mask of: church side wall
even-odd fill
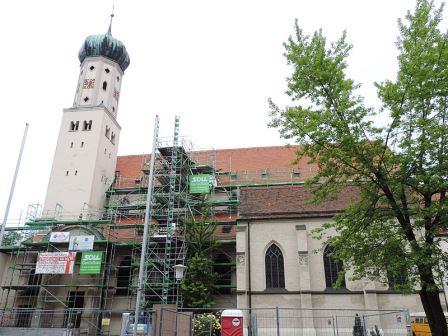
[[[284,307],[341,309],[345,308],[362,309],[408,309],[412,311],[423,311],[418,294],[404,295],[390,291],[386,286],[378,283],[349,280],[350,272],[346,274],[346,289],[338,289],[326,288],[323,255],[321,251],[322,242],[311,238],[309,234],[312,229],[319,227],[331,218],[313,219],[302,219],[241,221],[237,224],[237,304],[239,308],[248,308],[250,304],[252,308]],[[272,243],[276,243],[283,253],[285,277],[285,289],[266,289],[265,252]],[[441,293],[441,302],[444,303],[443,293]],[[253,293],[250,298],[249,292]]]

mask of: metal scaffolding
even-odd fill
[[[65,213],[60,210],[43,214],[40,206],[34,204],[27,210],[27,220],[6,228],[7,234],[17,233],[15,239],[0,247],[0,253],[8,256],[6,277],[3,277],[0,316],[0,327],[18,327],[61,328],[78,327],[94,334],[100,331],[106,336],[121,320],[121,312],[135,313],[136,309],[146,313],[151,310],[153,305],[162,303],[182,305],[182,299],[176,279],[174,266],[187,264],[187,248],[185,236],[189,221],[202,215],[199,205],[200,195],[189,192],[189,180],[192,175],[209,174],[211,183],[208,200],[219,223],[226,228],[235,224],[234,214],[237,203],[237,187],[221,185],[215,168],[216,160],[215,150],[194,151],[191,143],[179,135],[179,118],[175,117],[174,135],[168,139],[159,138],[157,121],[154,132],[154,152],[142,164],[140,177],[117,176],[106,194],[106,203],[104,209],[95,212],[87,209],[74,213]],[[40,253],[51,252],[68,252],[68,244],[51,242],[50,237],[53,232],[69,232],[74,235],[95,235],[93,251],[101,251],[103,255],[100,271],[96,274],[79,274],[81,253],[75,256],[73,273],[69,274],[36,274],[36,261]],[[233,261],[221,258],[217,261],[217,268],[234,265]],[[223,240],[222,244],[231,247],[235,240]],[[229,271],[222,271],[223,277],[229,278]],[[222,288],[230,290],[230,284],[221,284]],[[139,291],[141,296],[138,305],[137,300]]]

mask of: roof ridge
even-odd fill
[[[116,156],[122,157],[137,156],[147,156],[151,154],[148,153],[144,153],[140,154],[132,154],[122,155],[118,155]]]
[[[193,150],[193,152],[208,152],[213,151],[213,150],[217,152],[222,151],[235,151],[242,150],[261,149],[265,149],[286,148],[296,148],[301,146],[299,145],[275,145],[273,146],[266,146],[246,147],[229,148],[211,149],[207,149]],[[149,153],[143,153],[141,154],[117,155],[120,157],[141,156],[148,156],[151,154]]]
[[[287,148],[291,148],[300,147],[300,145],[296,145],[283,145],[265,146],[246,147],[228,148],[215,149],[216,151],[227,150],[236,150],[253,149],[263,149],[278,148],[282,147]]]

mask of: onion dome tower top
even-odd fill
[[[113,60],[118,64],[123,72],[126,70],[130,63],[130,59],[125,47],[123,43],[119,40],[113,37],[111,31],[112,20],[115,14],[111,14],[111,19],[110,23],[109,28],[106,34],[95,35],[91,35],[86,38],[79,52],[78,57],[81,63],[83,62],[86,57],[103,56]]]

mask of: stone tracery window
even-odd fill
[[[283,255],[280,249],[276,244],[272,244],[266,252],[265,257],[266,286],[266,288],[285,288],[284,266],[284,262]]]
[[[325,248],[323,256],[325,276],[326,286],[327,288],[331,288],[336,282],[338,278],[338,273],[343,272],[343,262],[339,260],[335,260],[332,256],[335,252],[335,248],[329,245]],[[345,279],[341,282],[341,287],[346,287],[345,283]]]

